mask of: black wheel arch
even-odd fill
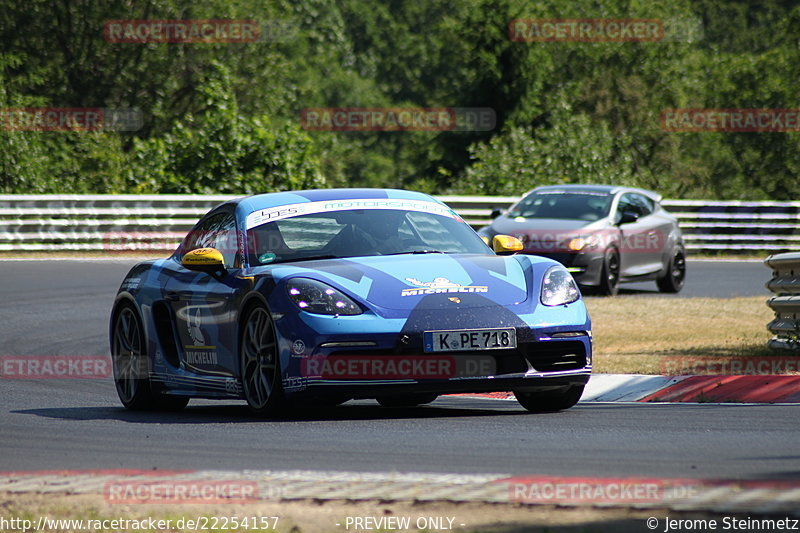
[[[268,314],[272,315],[271,309],[265,296],[257,290],[253,290],[244,296],[241,301],[239,308],[237,320],[236,347],[236,354],[238,358],[241,350],[240,346],[244,323],[248,314],[253,307],[260,305],[266,309]],[[272,324],[274,330],[276,341],[276,345],[278,348],[278,358],[279,366],[282,374],[282,364],[280,360],[279,336],[273,319]],[[237,377],[241,378],[241,369],[237,363],[235,370]]]
[[[241,329],[247,314],[254,305],[263,305],[271,314],[271,310],[266,298],[263,294],[258,291],[251,291],[242,298],[239,308],[237,322],[238,332],[241,333]]]
[[[128,306],[132,308],[141,324],[142,324],[142,334],[144,337],[145,348],[147,345],[147,332],[143,314],[135,298],[128,292],[120,292],[115,299],[112,309],[109,325],[109,346],[111,346],[113,342],[113,331],[114,325],[120,312],[123,307]]]

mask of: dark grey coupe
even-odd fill
[[[563,263],[580,285],[606,295],[616,295],[620,283],[649,280],[655,280],[660,291],[670,293],[678,293],[684,285],[686,264],[683,237],[676,218],[667,212],[660,204],[661,196],[653,191],[626,187],[594,185],[559,185],[539,187],[525,194],[521,200],[504,213],[497,211],[493,212],[493,222],[478,233],[491,239],[496,234],[514,235],[524,243],[524,253],[549,257]]]

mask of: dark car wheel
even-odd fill
[[[615,248],[609,248],[605,255],[602,269],[600,282],[598,286],[598,293],[602,295],[614,296],[618,293],[620,280],[620,256],[619,251]]]
[[[554,412],[567,409],[578,403],[584,391],[584,385],[579,386],[573,386],[562,392],[523,392],[515,391],[514,393],[517,400],[524,408],[531,412]]]
[[[411,407],[430,403],[438,398],[438,394],[432,393],[427,394],[416,394],[392,396],[384,396],[375,398],[382,407]]]
[[[266,308],[261,305],[256,305],[248,311],[242,328],[240,348],[241,376],[244,396],[251,411],[258,416],[263,416],[277,414],[283,409],[284,405],[280,374],[276,336],[271,317]]]
[[[145,352],[145,339],[142,326],[138,315],[131,305],[125,304],[117,312],[114,324],[111,348],[113,373],[115,383],[119,398],[126,408],[134,410],[179,410],[186,406],[190,399],[182,397],[171,397],[153,392],[149,378],[149,362]]]
[[[668,264],[667,270],[664,276],[655,280],[660,291],[666,293],[679,293],[683,287],[685,282],[686,266],[685,251],[680,247],[676,247]]]

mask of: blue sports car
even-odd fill
[[[196,224],[170,258],[139,263],[130,270],[119,288],[110,318],[110,339],[115,385],[124,407],[135,409],[181,409],[191,398],[244,399],[256,415],[272,415],[298,404],[335,405],[353,399],[376,399],[383,406],[412,406],[431,402],[442,393],[513,391],[520,404],[532,412],[567,409],[578,402],[591,371],[591,322],[571,273],[553,259],[513,254],[523,247],[517,239],[501,234],[484,240],[448,206],[425,194],[400,190],[370,189],[336,189],[264,194],[229,201],[213,209]]]

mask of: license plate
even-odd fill
[[[498,328],[494,329],[448,330],[423,332],[424,352],[472,351],[502,349],[512,349],[517,347],[515,328]]]

